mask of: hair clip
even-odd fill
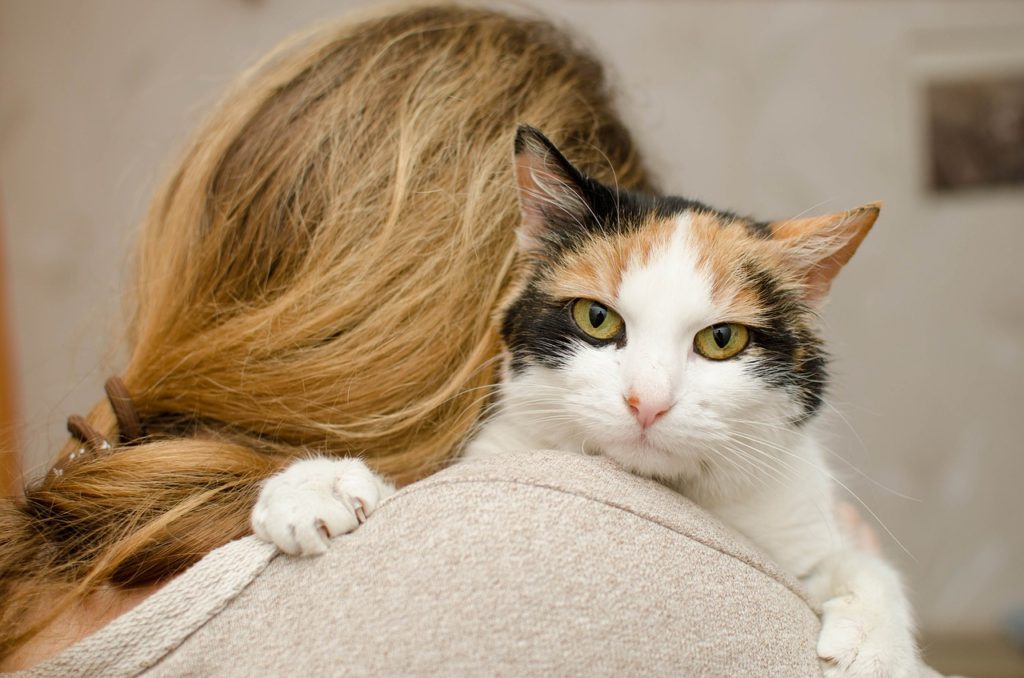
[[[104,389],[117,421],[120,445],[129,445],[135,443],[143,434],[141,422],[128,389],[119,377],[113,376],[105,382]],[[111,443],[82,417],[78,415],[71,415],[67,421],[67,430],[73,436],[83,444],[67,456],[65,463],[70,463],[90,453],[103,452],[112,449]],[[51,472],[57,476],[63,475],[63,467],[56,464]]]

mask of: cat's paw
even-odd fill
[[[350,532],[369,516],[388,492],[389,486],[378,478],[361,460],[316,458],[297,462],[265,482],[251,516],[252,528],[257,537],[272,543],[288,554],[306,556],[323,554],[330,538]]]
[[[817,643],[817,653],[823,664],[823,673],[826,678],[900,678],[918,676],[918,658],[912,631],[909,624],[902,621],[897,616],[889,617],[885,611],[866,604],[854,595],[844,595],[826,601],[823,605],[822,629]]]

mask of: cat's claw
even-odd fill
[[[353,506],[356,517],[359,524],[364,523],[367,519],[366,506],[362,499],[356,496],[353,500]]]
[[[845,595],[826,601],[823,606],[822,628],[817,645],[817,653],[821,661],[825,678],[902,678],[918,675],[918,658],[912,633],[907,625],[885,619],[885,615],[875,608],[864,604],[853,595]]]
[[[300,461],[265,482],[251,516],[252,528],[257,537],[274,544],[285,553],[302,556],[320,555],[327,550],[329,539],[353,531],[372,514],[388,488],[361,460],[316,458]]]

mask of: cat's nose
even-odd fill
[[[625,402],[636,419],[643,428],[647,428],[668,411],[674,404],[670,398],[661,396],[641,396],[631,390],[624,398]]]

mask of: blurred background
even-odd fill
[[[905,571],[931,662],[944,671],[981,676],[1024,676],[1024,664],[1011,643],[1014,613],[1024,635],[1024,497],[1024,280],[1020,269],[1024,247],[1024,2],[1017,0],[960,2],[546,0],[541,9],[578,33],[609,64],[626,117],[666,189],[764,218],[847,209],[877,199],[885,203],[880,222],[836,285],[825,318],[836,361],[832,404],[834,466],[906,549],[887,538],[887,550]],[[0,323],[0,408],[11,454],[0,459],[10,489],[17,469],[37,474],[66,436],[63,422],[102,397],[102,381],[120,368],[121,288],[134,233],[152,191],[191,131],[236,74],[288,34],[362,3],[320,0],[182,0],[172,3],[0,0]]]

